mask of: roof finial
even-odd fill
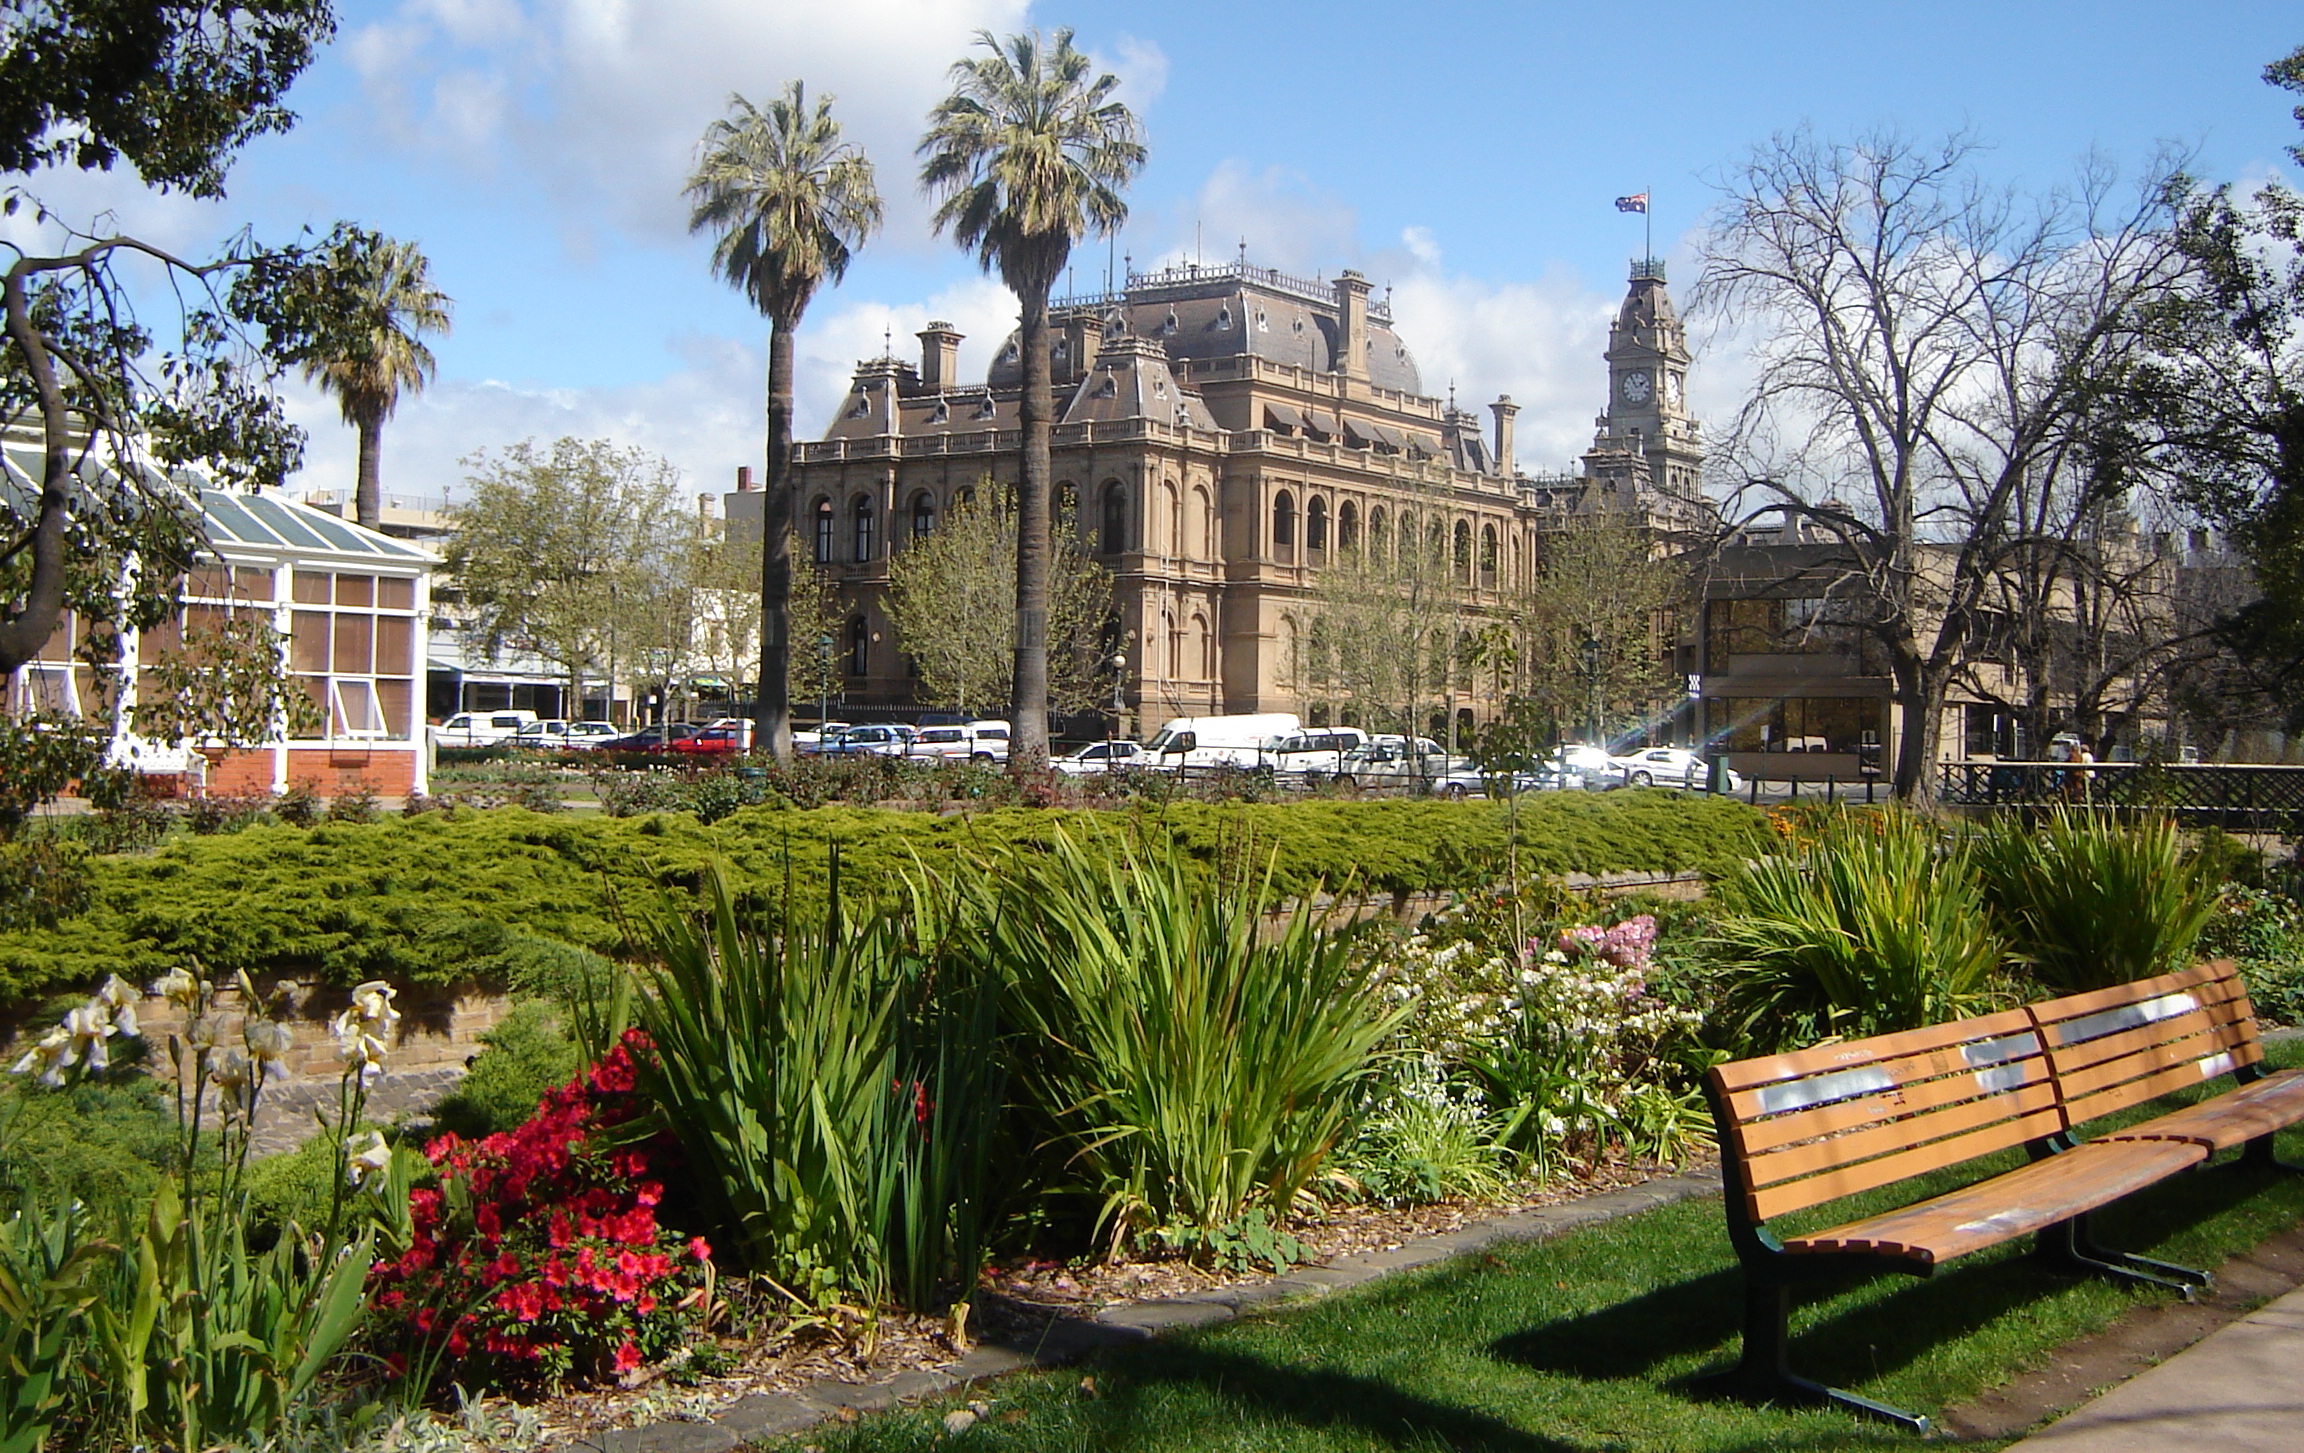
[[[1449,408],[1452,412],[1457,408],[1456,393],[1456,381],[1451,377],[1449,385]]]
[[[892,341],[892,324],[884,325],[884,348],[883,359],[892,361],[894,357]]]

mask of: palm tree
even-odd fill
[[[435,373],[435,359],[418,335],[450,331],[452,300],[430,283],[427,260],[415,245],[360,232],[334,250],[327,263],[351,323],[326,354],[305,360],[304,375],[338,399],[342,419],[359,433],[355,515],[359,524],[371,530],[379,527],[381,428],[394,412],[402,391],[419,392]]]
[[[693,204],[690,231],[715,231],[714,271],[745,294],[769,320],[768,437],[762,527],[762,654],[756,717],[760,738],[779,759],[792,755],[789,693],[791,564],[790,543],[794,506],[788,467],[792,438],[795,330],[819,286],[842,278],[857,249],[879,228],[882,210],[872,165],[862,151],[843,141],[827,95],[808,105],[802,82],[793,81],[763,109],[733,94],[728,116],[712,123],[700,144],[701,157],[685,189]]]
[[[1023,448],[1017,503],[1016,643],[1012,693],[1012,766],[1023,771],[1047,758],[1047,659],[1052,407],[1048,328],[1048,298],[1077,238],[1116,230],[1128,213],[1119,191],[1141,170],[1147,156],[1137,119],[1112,94],[1119,82],[1109,72],[1090,79],[1091,66],[1067,27],[1047,43],[1036,29],[998,41],[988,32],[977,33],[984,56],[963,59],[952,68],[953,93],[931,111],[929,130],[918,147],[923,188],[941,198],[934,225],[977,253],[986,272],[996,271],[1019,300],[1023,386],[1020,414]]]

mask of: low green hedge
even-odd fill
[[[140,979],[193,956],[212,974],[308,975],[343,984],[380,976],[404,983],[527,982],[567,971],[568,946],[614,955],[625,945],[627,924],[655,910],[662,887],[692,892],[705,865],[717,859],[755,905],[821,912],[830,846],[839,843],[848,893],[866,896],[891,889],[916,862],[948,871],[997,847],[1034,842],[1058,826],[1125,836],[1167,834],[1208,865],[1241,853],[1276,854],[1277,881],[1288,894],[1322,885],[1383,893],[1478,887],[1500,876],[1507,842],[1502,804],[1393,800],[1221,806],[1189,802],[1119,811],[1001,809],[946,817],[863,808],[747,809],[707,827],[684,813],[633,818],[543,817],[512,808],[311,827],[262,826],[225,836],[178,840],[151,854],[89,858],[89,906],[51,928],[0,933],[0,1003],[85,985],[112,971]],[[1763,836],[1762,814],[1733,801],[1652,790],[1529,796],[1520,805],[1521,870],[1527,873],[1716,869],[1750,852]]]

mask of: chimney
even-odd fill
[[[1368,348],[1367,301],[1372,287],[1361,273],[1346,269],[1333,284],[1339,315],[1339,322],[1335,370],[1349,378],[1366,381]]]
[[[714,504],[715,496],[709,492],[701,492],[697,495],[700,519],[710,520],[714,518]]]
[[[930,393],[946,392],[957,386],[957,359],[958,347],[963,338],[948,321],[935,320],[917,334],[922,344],[921,376],[923,388]]]
[[[736,473],[736,490],[740,493],[752,493],[758,488],[752,467],[747,465],[738,467]]]
[[[1514,422],[1518,409],[1508,395],[1501,395],[1489,407],[1495,422],[1495,455],[1498,475],[1508,479],[1513,477],[1515,469],[1514,440],[1515,427]]]

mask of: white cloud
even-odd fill
[[[487,173],[514,169],[536,178],[555,200],[565,229],[578,234],[604,224],[643,238],[672,239],[685,229],[680,194],[697,140],[734,91],[761,102],[795,77],[837,98],[836,115],[878,167],[892,244],[927,245],[927,208],[916,192],[912,151],[927,113],[977,29],[1012,30],[1023,22],[1028,0],[715,0],[640,5],[629,0],[405,0],[392,18],[363,27],[348,40],[377,123],[393,141],[431,151],[446,164]],[[1164,80],[1166,62],[1155,47],[1124,41],[1115,65],[1133,89],[1152,94]]]
[[[932,320],[946,321],[964,336],[957,373],[962,382],[981,382],[993,352],[1017,325],[1017,306],[1013,293],[987,277],[963,279],[920,303],[840,299],[841,307],[805,324],[796,349],[796,436],[804,439],[818,437],[827,428],[847,389],[857,360],[880,357],[885,348],[897,357],[917,363],[920,345],[914,335]]]

